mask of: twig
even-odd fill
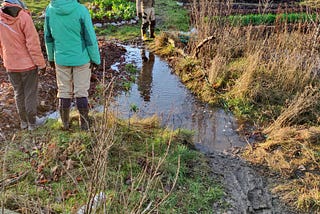
[[[27,171],[17,177],[10,179],[6,179],[2,180],[0,184],[0,188],[3,189],[8,186],[12,185],[16,183],[26,176],[30,171],[30,170]]]
[[[141,213],[142,214],[143,214],[149,210],[153,202],[151,201],[148,205]]]
[[[249,147],[250,147],[250,151],[252,152],[253,151],[253,147],[250,143],[246,137],[244,137],[244,139]]]
[[[195,53],[193,54],[193,58],[198,58],[199,52],[200,54],[200,49],[208,42],[216,38],[214,36],[210,36],[208,37],[198,44],[196,48],[195,49]]]

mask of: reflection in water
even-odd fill
[[[221,109],[213,108],[197,100],[191,92],[187,90],[176,75],[172,74],[169,65],[158,57],[147,51],[145,53],[137,48],[126,46],[127,51],[126,60],[129,63],[134,63],[142,70],[137,79],[137,83],[133,84],[129,93],[124,93],[117,97],[114,106],[123,118],[128,118],[133,115],[129,108],[132,104],[136,105],[140,110],[136,113],[141,117],[147,117],[155,114],[159,116],[163,125],[175,129],[182,128],[196,131],[193,140],[197,148],[204,152],[209,152],[215,150],[223,151],[231,148],[235,146],[244,146],[246,143],[242,141],[236,132],[237,124],[233,116]],[[142,56],[148,56],[148,60],[144,61]]]
[[[141,71],[139,75],[137,83],[140,94],[144,101],[150,101],[150,97],[152,86],[152,74],[154,63],[155,57],[153,53],[151,52],[149,52],[149,57],[147,57],[146,52],[147,51],[143,48],[142,47],[141,52],[142,66]]]

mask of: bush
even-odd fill
[[[124,20],[128,20],[134,17],[135,17],[135,5],[133,2],[124,0],[94,0],[89,6],[89,11],[91,15],[92,18],[101,21],[105,21]]]

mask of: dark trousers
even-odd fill
[[[30,70],[32,71],[20,72],[8,72],[9,79],[14,89],[14,92],[17,110],[21,121],[27,122],[31,124],[35,124],[37,111],[38,81],[38,74],[37,70]]]

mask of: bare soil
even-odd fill
[[[215,176],[219,178],[223,185],[226,191],[226,197],[222,200],[230,206],[226,209],[222,210],[219,204],[214,205],[214,213],[226,213],[231,214],[235,213],[248,214],[298,214],[299,212],[282,203],[278,197],[270,192],[270,187],[273,182],[270,177],[265,174],[266,170],[258,166],[253,166],[246,162],[240,157],[238,155],[227,152],[213,152],[207,156],[209,157],[211,167]]]

